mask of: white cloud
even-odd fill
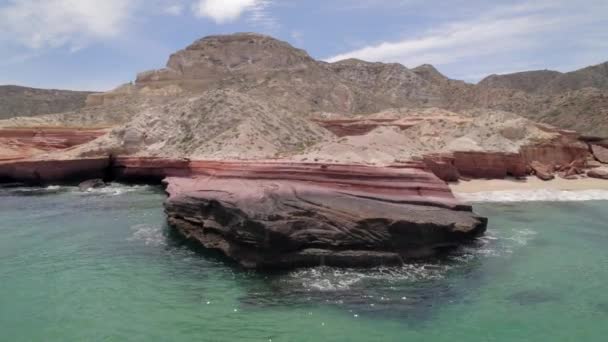
[[[164,11],[165,13],[170,15],[177,16],[181,15],[183,11],[183,7],[181,4],[175,3],[177,4],[172,4],[167,6]]]
[[[9,40],[25,47],[33,49],[66,46],[73,50],[78,49],[87,44],[90,40],[114,37],[120,34],[129,20],[134,5],[134,1],[124,0],[13,0],[0,8],[0,40]]]
[[[330,62],[351,58],[357,58],[370,61],[397,62],[411,67],[426,63],[442,65],[458,63],[465,69],[472,67],[484,58],[492,60],[496,57],[512,56],[514,60],[519,53],[560,45],[554,41],[562,39],[566,32],[582,32],[583,25],[606,19],[605,12],[607,6],[600,1],[590,0],[585,8],[565,0],[552,1],[538,1],[534,3],[517,3],[510,6],[495,8],[475,17],[439,24],[436,29],[429,30],[417,37],[408,37],[401,40],[370,45],[328,58]]]
[[[244,12],[251,11],[253,14],[252,21],[267,21],[268,17],[263,10],[270,2],[266,0],[199,0],[194,6],[194,12],[196,16],[209,18],[217,23],[222,24],[236,20],[242,16]]]

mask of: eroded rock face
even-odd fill
[[[426,170],[419,168],[381,168],[357,166],[274,163],[201,163],[192,167],[200,176],[184,178],[173,177],[166,180],[169,197],[165,204],[169,222],[183,236],[208,248],[218,250],[248,268],[287,268],[318,265],[353,266],[366,266],[401,263],[404,259],[429,256],[444,248],[453,246],[482,234],[486,228],[486,219],[473,214],[470,206],[461,204],[455,199],[446,185]]]
[[[455,181],[461,178],[490,179],[501,179],[509,177],[524,177],[532,173],[544,180],[554,179],[553,171],[559,171],[563,177],[571,177],[582,173],[588,166],[586,161],[591,155],[586,145],[574,139],[563,142],[547,143],[535,145],[523,146],[518,153],[483,151],[458,151],[450,153],[424,155],[423,160],[427,167],[436,175],[443,180],[449,182]]]
[[[587,176],[591,177],[592,178],[604,179],[608,180],[608,169],[604,168],[600,169],[594,169],[587,172]]]
[[[10,160],[26,158],[39,154],[47,152],[63,150],[89,142],[107,133],[107,130],[101,129],[85,129],[51,128],[29,127],[31,128],[4,128],[0,129],[0,160]]]

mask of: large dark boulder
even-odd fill
[[[414,168],[402,169],[336,165],[216,163],[207,165],[206,174],[192,178],[167,178],[169,197],[165,204],[169,222],[181,235],[207,248],[217,250],[248,268],[288,268],[321,265],[346,266],[367,266],[402,263],[405,259],[427,257],[449,247],[454,247],[485,232],[487,220],[473,214],[470,206],[459,203],[452,195],[447,185],[428,171]]]

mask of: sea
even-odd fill
[[[518,192],[494,192],[458,195],[474,203],[475,212],[490,218],[487,235],[440,258],[401,266],[366,269],[344,269],[324,267],[277,272],[257,272],[244,270],[219,255],[198,249],[175,236],[166,225],[162,204],[166,197],[161,187],[113,185],[107,188],[82,192],[77,187],[0,187],[0,341],[373,341],[555,341],[608,341],[608,192],[596,191],[574,192],[546,191]]]

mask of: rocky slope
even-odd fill
[[[84,107],[87,96],[91,94],[90,92],[82,92],[59,90],[38,89],[9,85],[4,86],[0,86],[0,119],[5,119],[20,116],[31,116],[44,114],[57,113],[80,109]]]
[[[476,87],[480,93],[500,93],[498,101],[488,107],[514,111],[521,115],[536,121],[540,121],[561,127],[576,130],[584,134],[604,137],[608,137],[608,62],[567,73],[562,73],[554,71],[537,71],[523,72],[505,75],[492,75],[479,82]]]

